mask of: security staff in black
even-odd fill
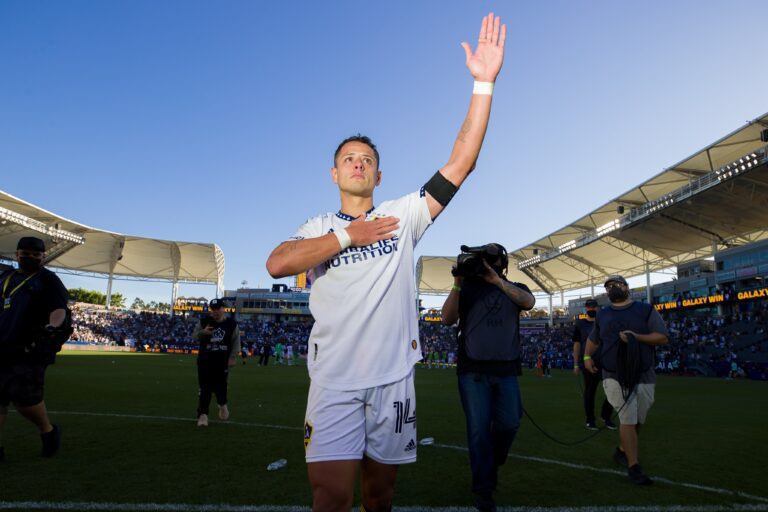
[[[202,318],[194,336],[199,341],[199,348],[197,361],[199,388],[199,401],[197,413],[198,420],[197,425],[201,427],[208,426],[208,413],[212,394],[215,394],[219,410],[219,418],[226,421],[229,417],[227,394],[227,383],[229,368],[236,365],[236,356],[240,351],[240,334],[238,326],[234,319],[225,317],[224,302],[220,299],[212,299],[209,304],[209,315]]]
[[[508,261],[506,251],[500,244],[487,244],[490,259],[494,254],[498,257],[489,263],[483,258],[484,271],[479,275],[463,277],[454,273],[454,285],[442,309],[443,322],[449,326],[459,321],[459,345],[457,367],[459,391],[466,419],[467,436],[475,507],[483,512],[496,510],[493,493],[496,489],[498,467],[506,461],[509,450],[519,428],[523,411],[517,378],[521,373],[519,323],[519,315],[522,310],[529,310],[535,305],[535,298],[524,284],[509,282],[505,276]]]
[[[583,372],[583,358],[587,340],[594,327],[594,323],[598,308],[598,302],[594,299],[587,299],[585,303],[586,318],[577,318],[572,338],[573,342],[574,372],[577,376],[582,372],[584,382],[583,403],[586,419],[586,428],[590,430],[598,430],[595,419],[595,397],[598,386],[602,379],[602,373]],[[601,410],[601,416],[606,427],[611,430],[615,430],[616,426],[611,419],[613,409],[606,397],[603,402]],[[592,355],[593,362],[599,369],[599,351]]]
[[[638,444],[640,425],[646,422],[647,413],[654,401],[656,380],[654,370],[655,347],[668,343],[667,329],[658,311],[651,305],[631,300],[627,282],[622,276],[617,275],[608,277],[604,285],[611,304],[598,312],[593,330],[588,339],[584,357],[585,370],[595,374],[598,370],[591,358],[599,346],[604,389],[607,399],[618,413],[620,424],[620,447],[615,450],[614,459],[618,464],[627,467],[629,480],[637,485],[648,485],[653,482],[642,470],[638,460]]]
[[[61,328],[67,318],[67,309],[68,292],[58,277],[52,272],[42,267],[45,248],[43,240],[33,237],[23,237],[18,241],[16,255],[19,268],[0,273],[1,306],[0,313],[0,463],[5,457],[5,451],[2,445],[2,431],[8,416],[8,406],[12,403],[18,412],[37,427],[41,436],[43,457],[52,457],[59,449],[62,429],[50,422],[43,397],[45,371],[48,365],[53,363],[61,344],[51,343],[50,333]]]

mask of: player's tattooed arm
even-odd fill
[[[460,187],[469,174],[474,170],[487,128],[491,109],[491,94],[473,94],[468,113],[456,139],[449,160],[439,172],[456,187]],[[500,23],[500,18],[492,13],[483,18],[477,45],[474,52],[467,42],[462,43],[465,53],[467,67],[475,81],[494,83],[503,63],[504,47],[506,36],[506,26]],[[427,192],[427,203],[432,219],[436,218],[445,208]]]

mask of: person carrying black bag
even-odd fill
[[[646,420],[647,413],[654,401],[655,391],[655,346],[666,344],[668,340],[668,332],[663,320],[653,305],[632,301],[627,282],[622,276],[616,275],[606,279],[605,286],[611,305],[598,312],[593,330],[588,339],[584,357],[585,370],[595,374],[599,370],[591,358],[599,346],[602,366],[603,386],[607,398],[618,414],[620,422],[620,447],[614,451],[614,461],[627,468],[630,482],[640,485],[648,485],[653,482],[642,470],[638,460],[638,439],[640,427]]]
[[[475,507],[481,511],[496,511],[493,495],[497,485],[498,467],[504,464],[519,427],[522,414],[522,404],[517,378],[521,373],[519,321],[520,311],[532,309],[536,300],[525,284],[509,282],[505,276],[508,263],[507,253],[503,246],[493,243],[476,249],[462,247],[462,251],[482,251],[482,262],[477,271],[466,269],[473,266],[458,262],[454,272],[454,285],[442,309],[443,324],[452,325],[458,320],[459,326],[457,372],[460,395],[466,418],[468,444]]]
[[[41,436],[43,457],[51,457],[59,451],[61,439],[61,428],[50,422],[43,397],[45,372],[48,365],[54,363],[56,354],[65,340],[71,333],[71,319],[67,310],[68,292],[57,275],[43,267],[45,248],[43,240],[33,237],[23,237],[18,241],[16,255],[19,269],[6,271],[0,274],[1,305],[0,314],[0,436],[8,418],[8,408],[11,402],[19,413],[38,428]],[[5,451],[0,438],[0,463],[5,459]]]
[[[577,318],[572,338],[573,342],[574,372],[577,376],[582,372],[584,381],[583,402],[586,419],[586,428],[590,430],[598,430],[595,418],[595,397],[598,386],[602,379],[602,372],[593,373],[588,371],[584,371],[583,358],[587,340],[593,329],[596,316],[599,308],[596,300],[590,298],[585,301],[586,318]],[[606,397],[603,402],[601,409],[601,417],[604,421],[605,427],[611,430],[616,430],[616,426],[611,419],[613,409]],[[592,359],[599,370],[600,364],[597,352],[592,355]]]

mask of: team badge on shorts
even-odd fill
[[[412,340],[411,343],[412,349],[415,350],[417,349],[417,342],[416,340]]]
[[[304,427],[304,444],[305,450],[307,449],[311,441],[313,431],[313,427],[311,423],[308,422],[310,421],[306,421]]]

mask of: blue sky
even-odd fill
[[[446,161],[469,102],[472,85],[460,41],[475,42],[481,17],[492,9],[509,25],[505,63],[495,88],[492,118],[477,168],[448,209],[424,237],[416,254],[455,254],[459,245],[498,241],[514,250],[568,223],[768,110],[764,28],[768,5],[764,0],[709,1],[375,2],[13,1],[0,1],[0,189],[78,222],[131,235],[220,244],[226,256],[226,288],[271,284],[264,265],[269,252],[310,216],[339,209],[338,192],[328,175],[337,141],[359,131],[371,136],[380,148],[383,181],[376,193],[376,203],[416,190]],[[113,288],[131,297],[168,301],[171,285],[117,282]],[[65,284],[105,290],[106,281],[66,277]],[[182,285],[179,294],[213,296],[213,287]]]

